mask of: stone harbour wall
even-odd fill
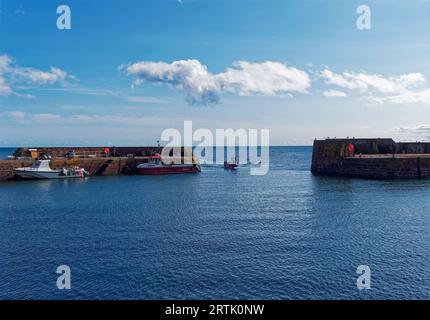
[[[391,139],[328,139],[324,140],[315,140],[313,146],[312,165],[311,170],[314,175],[329,175],[346,176],[373,179],[397,179],[420,178],[430,178],[430,143],[421,143],[417,142],[407,143],[396,143]],[[351,143],[354,147],[354,152],[350,152],[348,147]]]
[[[136,174],[136,167],[140,164],[144,162],[144,159],[140,157],[131,158],[123,157],[104,157],[102,158],[76,158],[68,160],[66,159],[53,159],[51,162],[51,168],[54,169],[65,167],[71,167],[78,166],[83,168],[88,171],[92,175],[104,176],[126,174]],[[31,166],[32,162],[31,160],[0,160],[0,181],[3,181],[16,179],[14,171],[15,168],[26,167]]]

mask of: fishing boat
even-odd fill
[[[234,161],[229,161],[231,162],[225,161],[224,162],[224,169],[230,170],[234,170],[238,167],[238,163],[237,159],[234,159]]]
[[[36,160],[31,167],[16,168],[14,171],[20,177],[24,179],[59,179],[78,178],[86,176],[90,174],[82,168],[76,167],[71,168],[51,169],[50,164],[50,160]]]
[[[141,164],[136,167],[138,173],[142,175],[153,175],[174,174],[197,173],[202,172],[199,164],[193,157],[191,163],[179,163],[165,164],[162,160],[160,154],[155,154],[157,155],[144,157],[145,162]]]

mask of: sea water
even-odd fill
[[[266,176],[252,176],[247,168],[230,171],[215,167],[204,167],[199,175],[90,177],[86,179],[0,182],[0,298],[7,299],[311,299],[430,299],[430,180],[381,181],[313,176],[310,171],[312,149],[308,147],[272,147],[270,151],[270,170]],[[57,268],[62,264],[71,268],[71,290],[57,290]],[[357,268],[362,264],[371,269],[371,289],[358,290],[357,285]]]
[[[17,148],[0,148],[0,160],[4,160],[8,158],[8,156],[12,156],[14,153],[16,149]]]

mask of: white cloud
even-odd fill
[[[56,121],[61,119],[61,116],[56,114],[33,114],[32,117],[33,120],[39,122],[47,122]]]
[[[430,105],[430,89],[422,87],[426,82],[424,75],[420,73],[411,73],[393,77],[386,77],[382,75],[376,74],[349,72],[335,73],[327,68],[318,74],[324,79],[326,84],[335,85],[342,88],[361,93],[366,95],[369,100],[379,103],[388,102],[399,104],[415,103],[420,104]]]
[[[336,90],[326,90],[328,91],[324,91],[323,94],[324,96],[332,98],[347,97],[347,94],[345,92]]]
[[[215,82],[214,76],[207,71],[207,67],[201,64],[196,60],[183,60],[177,61],[170,64],[162,62],[150,62],[144,61],[133,64],[126,68],[127,74],[136,78],[134,82],[138,86],[145,81],[149,82],[170,84],[177,89],[185,91],[187,96],[187,101],[191,104],[196,105],[201,104],[205,105],[215,103],[219,101],[218,93],[219,89]]]
[[[137,116],[133,115],[113,114],[114,115],[105,114],[101,115],[97,114],[77,114],[68,116],[50,113],[40,113],[38,114],[28,113],[17,110],[8,112],[0,113],[0,119],[4,119],[7,121],[14,121],[21,124],[25,124],[62,125],[77,125],[82,126],[103,125],[124,127],[133,126],[142,127],[163,126],[167,127],[172,125],[172,119],[156,117]]]
[[[406,90],[398,94],[391,95],[387,96],[370,96],[369,99],[374,102],[379,103],[390,102],[398,104],[413,104],[413,103],[417,104],[430,105],[430,89],[426,89],[418,91]]]
[[[126,101],[136,103],[150,103],[157,104],[164,103],[164,101],[160,99],[155,97],[139,96],[130,96],[125,98]]]
[[[49,71],[43,71],[35,68],[23,67],[18,66],[11,57],[4,55],[0,55],[0,96],[9,96],[13,94],[17,96],[26,97],[33,97],[30,95],[23,95],[16,92],[12,89],[12,84],[20,83],[24,82],[36,85],[51,85],[60,83],[64,83],[68,79],[78,80],[77,78],[60,69],[52,66]]]
[[[12,90],[10,86],[7,82],[4,76],[5,73],[9,71],[9,66],[12,61],[7,55],[0,55],[0,96],[8,96],[12,94]]]
[[[114,91],[106,89],[94,88],[86,88],[74,86],[58,87],[46,87],[28,86],[16,86],[17,89],[24,90],[31,90],[60,92],[64,92],[72,94],[86,95],[97,96],[120,96],[119,92]]]
[[[134,84],[139,85],[145,82],[168,84],[179,90],[184,91],[188,102],[193,105],[207,105],[219,102],[219,95],[224,92],[227,92],[245,96],[250,95],[258,95],[271,96],[296,92],[306,93],[311,83],[310,79],[307,73],[293,67],[289,67],[281,63],[268,61],[261,63],[252,63],[244,61],[240,61],[236,62],[224,72],[216,74],[210,73],[205,65],[201,64],[198,60],[191,59],[175,61],[171,63],[143,61],[132,64],[122,68],[126,70],[126,74],[135,78]]]
[[[104,125],[129,126],[168,126],[172,124],[170,119],[155,117],[138,116],[128,115],[78,115],[80,114],[62,118],[65,124],[70,124],[91,125],[95,124]]]
[[[12,94],[12,90],[8,83],[6,81],[0,73],[0,96],[8,96]]]
[[[360,73],[350,72],[344,72],[340,74],[335,73],[328,69],[326,69],[321,72],[321,77],[324,78],[326,83],[335,85],[352,90],[357,90],[361,92],[375,91],[381,93],[394,93],[406,90],[422,84],[426,82],[425,77],[420,73],[413,73],[401,75],[397,77],[387,77],[377,74]]]
[[[409,73],[411,74],[407,74],[399,76],[398,79],[399,82],[403,83],[403,85],[407,87],[411,87],[416,86],[422,84],[426,82],[426,79],[423,74],[419,73]]]
[[[67,72],[64,71],[58,68],[51,67],[49,71],[42,71],[37,69],[31,68],[18,68],[13,69],[12,76],[14,79],[18,78],[21,80],[34,84],[38,84],[42,85],[49,84],[54,84],[65,80],[68,76]]]
[[[21,111],[11,111],[8,113],[11,118],[15,120],[21,120],[25,118],[26,117],[26,113]]]
[[[293,67],[289,67],[281,63],[268,61],[261,63],[252,63],[244,61],[239,61],[234,63],[232,68],[228,68],[226,72],[215,75],[220,87],[226,91],[237,93],[241,95],[259,94],[269,96],[294,92],[300,92],[305,93],[310,86],[310,79],[307,73]]]
[[[9,70],[10,66],[11,62],[12,64],[12,60],[9,56],[5,55],[0,55],[0,73],[2,74]]]
[[[430,140],[430,124],[426,124],[428,125],[421,125],[414,127],[408,126],[404,126],[396,129],[395,131],[400,133],[401,137],[407,140],[423,141],[427,141]]]

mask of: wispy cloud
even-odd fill
[[[428,125],[421,125],[413,127],[409,126],[404,126],[397,128],[394,130],[407,140],[425,141],[429,141],[430,139],[430,124],[426,124]]]
[[[337,90],[328,90],[323,92],[323,95],[330,98],[338,98],[347,97],[347,94],[345,92]]]
[[[19,8],[21,9],[16,9],[15,12],[15,14],[20,15],[25,15],[26,13],[23,9]]]
[[[43,113],[41,114],[35,114],[31,115],[31,119],[34,121],[39,122],[48,122],[57,121],[63,118],[62,117],[62,116],[57,114],[53,114]]]
[[[236,62],[224,72],[215,74],[209,72],[207,66],[202,64],[196,59],[175,61],[171,63],[144,61],[121,67],[127,75],[133,77],[135,85],[140,85],[146,82],[150,83],[167,84],[178,90],[185,92],[187,102],[192,105],[207,105],[219,103],[221,93],[230,93],[244,96],[255,95],[273,96],[295,92],[306,93],[312,83],[306,72],[293,67],[277,62],[268,61],[260,63],[254,63],[243,61]]]
[[[143,96],[129,96],[124,99],[128,102],[137,103],[141,103],[145,104],[147,103],[156,104],[160,104],[165,103],[165,101],[161,99],[155,97]]]
[[[49,71],[44,71],[33,68],[26,68],[16,67],[11,70],[11,75],[14,81],[19,82],[23,81],[28,83],[40,85],[53,84],[66,80],[66,78],[73,78],[64,71],[58,68],[51,67]]]
[[[14,85],[23,83],[40,86],[41,85],[45,85],[64,84],[68,79],[76,81],[79,80],[74,76],[61,69],[56,67],[52,67],[47,71],[45,71],[30,67],[22,67],[16,64],[12,57],[5,55],[0,55],[0,96],[7,96],[14,95],[22,97],[34,97],[31,95],[24,95],[14,91],[12,87]]]
[[[12,94],[12,90],[10,86],[2,76],[0,74],[0,96],[8,96]]]
[[[328,69],[326,69],[321,72],[321,76],[324,78],[326,83],[335,85],[352,90],[357,90],[361,92],[375,91],[381,93],[394,93],[412,88],[427,82],[425,78],[421,73],[413,73],[401,75],[397,77],[387,77],[377,74],[360,73],[350,72],[344,72],[340,74],[335,73]]]
[[[422,86],[427,82],[422,73],[414,73],[404,74],[397,76],[385,76],[378,74],[371,74],[364,72],[348,72],[336,73],[327,68],[318,75],[329,85],[333,85],[363,94],[371,101],[379,103],[386,102],[390,102],[399,104],[416,103],[430,105],[430,89]]]
[[[13,119],[16,120],[22,120],[26,117],[26,113],[21,111],[12,111],[7,114]]]
[[[107,114],[77,114],[69,116],[51,113],[28,113],[20,110],[0,113],[0,119],[3,119],[7,121],[14,121],[17,123],[24,124],[59,125],[77,125],[82,126],[91,125],[107,125],[128,127],[129,126],[139,126],[154,127],[163,126],[167,127],[172,125],[172,119],[132,115],[116,114],[109,115]]]
[[[5,75],[9,71],[11,62],[12,62],[12,59],[6,55],[0,55],[0,96],[8,96],[12,94],[12,89],[10,85],[6,80]]]
[[[63,87],[47,87],[25,86],[16,86],[16,89],[23,90],[29,90],[63,92],[67,93],[83,95],[100,96],[120,96],[119,92],[113,90],[97,88],[87,88],[71,85]]]
[[[430,105],[430,89],[423,89],[425,90],[414,91],[410,90],[406,90],[397,94],[385,96],[370,96],[369,99],[374,102],[379,103],[390,102],[398,104],[415,104]]]

